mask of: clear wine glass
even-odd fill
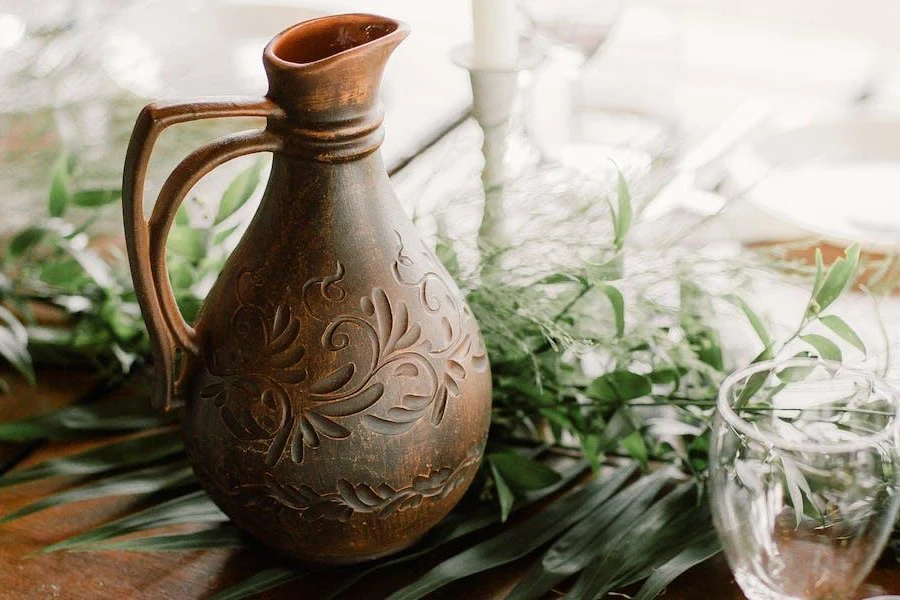
[[[526,16],[536,34],[555,48],[564,50],[574,64],[581,66],[594,56],[606,40],[620,16],[626,0],[519,0],[519,5]]]
[[[759,363],[730,376],[721,387],[710,449],[710,497],[714,522],[736,581],[750,600],[849,599],[877,560],[894,523],[898,507],[898,395],[872,373],[809,357]]]

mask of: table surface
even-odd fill
[[[20,600],[55,598],[116,598],[177,599],[205,598],[242,581],[260,570],[283,564],[261,548],[234,548],[184,552],[131,553],[114,551],[57,553],[28,556],[45,546],[141,508],[132,497],[93,500],[57,507],[0,526],[0,597]],[[40,384],[34,388],[12,376],[12,391],[0,405],[0,422],[85,399],[92,394],[94,383],[88,374],[70,371],[40,372]],[[743,598],[721,556],[688,571],[665,591],[663,598],[736,600]],[[534,554],[510,565],[461,581],[435,594],[434,598],[468,597],[482,599],[503,598],[536,558]],[[430,563],[413,564],[402,576],[375,576],[365,579],[343,594],[342,598],[380,599],[426,570]],[[29,450],[22,456],[22,447],[0,446],[0,466],[19,455],[14,469],[92,446],[96,442],[89,441],[50,443]],[[14,486],[0,491],[0,513],[4,514],[66,487],[65,480],[53,479]],[[873,571],[857,597],[861,599],[879,594],[900,593],[900,567],[892,560],[885,560]],[[335,576],[315,575],[259,596],[266,598],[314,598],[336,583]],[[144,391],[136,382],[110,392],[110,401]],[[177,526],[164,531],[177,532]]]

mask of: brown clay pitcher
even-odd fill
[[[383,137],[379,90],[382,71],[391,52],[409,34],[406,24],[378,16],[355,14],[321,18],[294,25],[271,40],[263,54],[270,89],[264,99],[229,98],[148,105],[137,120],[126,158],[123,197],[127,246],[135,287],[153,345],[156,375],[154,404],[163,409],[181,408],[187,453],[202,486],[236,524],[270,546],[296,559],[349,564],[406,548],[439,522],[461,498],[479,466],[489,426],[491,385],[488,361],[478,327],[451,278],[422,240],[394,196],[378,150]],[[217,280],[192,328],[178,312],[166,269],[166,237],[182,199],[203,175],[232,158],[258,152],[273,153],[271,177],[256,216]],[[149,221],[145,221],[142,196],[151,147],[164,128],[190,120],[236,116],[266,116],[266,128],[223,137],[190,153],[165,181]],[[175,351],[180,351],[181,361],[176,380]]]

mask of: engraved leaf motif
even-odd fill
[[[411,410],[422,411],[432,402],[432,397],[416,394],[403,395],[402,402],[403,406]]]
[[[266,465],[271,467],[278,463],[283,453],[288,440],[292,432],[292,427],[282,427],[272,441],[266,455]]]
[[[465,378],[466,375],[464,367],[458,362],[455,360],[451,359],[447,361],[446,366],[448,372],[453,378],[461,380]]]
[[[415,344],[421,337],[421,327],[418,323],[414,323],[403,335],[398,338],[393,347],[398,350],[403,350]]]
[[[261,439],[268,439],[273,436],[251,419],[238,419],[232,410],[226,407],[221,412],[221,416],[226,426],[234,435],[240,439],[252,440]]]
[[[280,369],[288,368],[299,363],[305,354],[305,348],[301,345],[293,345],[295,346],[290,346],[285,350],[272,356],[269,361],[270,366]]]
[[[290,321],[291,315],[291,306],[285,303],[280,303],[275,310],[272,327],[272,334],[273,340],[281,336]]]
[[[393,318],[393,322],[390,335],[388,342],[385,346],[385,353],[387,354],[391,352],[395,346],[397,341],[407,330],[409,326],[409,319],[408,308],[404,302],[398,302],[396,313]]]
[[[447,390],[445,387],[439,395],[437,400],[434,404],[431,420],[432,424],[436,426],[440,424],[444,416],[446,409],[448,397]]]
[[[354,489],[356,494],[360,501],[371,507],[375,507],[382,503],[384,499],[380,496],[377,493],[372,487],[364,483],[355,485]]]
[[[315,411],[323,415],[341,417],[352,415],[364,411],[376,403],[382,396],[384,392],[384,385],[380,383],[376,383],[371,386],[351,397],[333,403],[317,406]]]
[[[400,364],[395,370],[394,373],[396,376],[407,377],[417,377],[419,374],[419,369],[415,363],[409,362]]]
[[[346,385],[352,378],[355,372],[356,368],[353,363],[349,363],[334,370],[330,373],[310,386],[310,393],[321,395],[333,393]]]
[[[422,414],[422,410],[412,410],[399,406],[398,407],[394,407],[388,410],[386,414],[387,419],[396,423],[411,423],[421,418]]]
[[[445,374],[443,381],[444,388],[449,392],[449,394],[455,397],[458,397],[460,393],[460,389],[458,384],[449,374]]]
[[[441,320],[441,327],[443,336],[443,340],[445,344],[451,343],[453,338],[453,329],[451,324],[448,318],[445,315]]]
[[[305,445],[311,448],[318,448],[320,445],[320,440],[317,432],[308,419],[308,415],[304,415],[300,420],[300,431],[302,434],[302,440]],[[299,436],[295,436],[295,444],[296,446],[296,441]],[[302,462],[302,448],[300,448],[301,452],[300,453]]]
[[[343,501],[355,511],[360,512],[371,512],[372,508],[384,502],[384,499],[377,495],[371,487],[365,484],[359,484],[355,486],[345,479],[339,479],[337,483],[337,491]]]
[[[315,412],[310,411],[306,415],[306,419],[311,423],[315,430],[329,438],[334,439],[345,439],[351,435],[350,431],[333,420],[326,417]]]
[[[383,341],[390,339],[390,335],[393,327],[393,320],[390,303],[383,289],[376,287],[372,293],[372,302],[376,319],[378,338]]]
[[[374,432],[386,435],[398,435],[410,430],[416,422],[408,423],[400,423],[373,415],[366,415],[361,417],[366,428]]]
[[[323,519],[335,520],[341,522],[347,522],[353,514],[353,509],[347,505],[339,498],[336,497],[314,503],[306,512],[305,515],[312,520]]]
[[[283,484],[272,474],[266,471],[265,476],[265,480],[270,492],[274,495],[277,500],[295,509],[301,509],[306,507],[309,503],[307,498],[296,488],[292,486]]]
[[[296,319],[290,319],[280,332],[276,329],[272,332],[274,337],[268,348],[271,353],[279,353],[287,349],[296,339],[300,331],[300,322]]]

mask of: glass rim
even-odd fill
[[[788,359],[775,359],[759,362],[731,373],[720,385],[716,405],[717,411],[726,423],[735,430],[757,441],[761,441],[771,447],[783,450],[816,453],[837,453],[863,450],[885,441],[889,442],[893,448],[897,446],[897,434],[900,429],[900,395],[877,374],[869,370],[845,366],[841,362],[812,357],[795,357]],[[874,387],[892,402],[893,408],[891,422],[878,432],[872,433],[853,441],[821,442],[823,443],[784,440],[767,432],[761,431],[736,413],[731,404],[729,396],[738,381],[745,380],[760,372],[781,368],[812,365],[824,366],[835,373],[839,372],[863,377],[871,381]]]

